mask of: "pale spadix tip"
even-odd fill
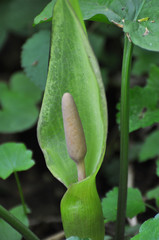
[[[64,126],[65,136],[67,147],[68,153],[71,159],[75,161],[78,164],[83,161],[87,151],[85,137],[82,125],[78,111],[76,105],[72,96],[70,93],[64,93],[63,97],[62,98],[62,110],[63,120]]]

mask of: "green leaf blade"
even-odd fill
[[[81,238],[74,236],[67,238],[67,240],[92,240],[89,238]]]
[[[146,195],[147,199],[151,200],[149,199],[155,199],[156,200],[156,204],[158,208],[159,206],[159,187],[156,187],[152,189],[147,192]]]
[[[139,190],[134,188],[128,188],[127,205],[126,216],[130,218],[131,218],[135,216],[140,213],[145,211],[145,205],[142,199],[142,198],[141,194]],[[112,191],[109,191],[106,195],[106,199],[105,197],[102,201],[103,214],[106,220],[106,222],[113,221],[115,221],[116,220],[117,210],[118,189],[116,186]]]
[[[35,163],[34,162],[31,158],[32,158],[32,152],[29,150],[27,150],[24,144],[12,143],[6,143],[1,145],[0,146],[0,161],[1,165],[0,172],[0,177],[3,179],[5,179],[9,177],[13,172],[18,171],[22,171],[27,170],[32,167]]]
[[[129,33],[131,39],[134,44],[148,50],[155,51],[159,51],[159,43],[158,39],[159,31],[159,27],[158,12],[159,4],[158,0],[137,0],[139,1],[133,0],[120,0],[122,1],[113,0],[109,1],[105,0],[91,0],[93,1],[85,0],[80,0],[79,2],[83,17],[84,20],[88,20],[99,21],[109,23],[111,22],[115,24],[119,27],[123,28],[124,32]],[[34,24],[38,24],[39,22],[43,22],[45,18],[50,20],[52,14],[49,8],[50,5],[53,5],[55,4],[55,0],[53,0],[50,4],[49,6],[44,9],[38,17],[38,22],[35,18]],[[46,9],[47,8],[47,12],[46,16],[44,18],[44,13],[46,13]]]
[[[142,145],[141,150],[139,156],[139,158],[140,162],[144,162],[144,161],[148,160],[157,156],[159,156],[159,150],[158,146],[159,138],[159,131],[155,131],[151,133],[146,139],[144,144]]]
[[[158,240],[159,232],[159,227],[158,229],[159,221],[159,215],[158,213],[155,217],[144,222],[141,226],[138,234],[132,238],[130,239],[133,240]]]
[[[87,37],[74,13],[66,1],[58,1],[54,8],[53,22],[52,43],[50,62],[47,83],[41,112],[38,125],[38,137],[40,144],[45,156],[48,167],[55,177],[56,177],[67,186],[77,181],[77,172],[75,164],[69,157],[67,152],[64,133],[61,106],[61,101],[62,97],[65,92],[70,92],[74,98],[76,103],[83,126],[86,138],[87,147],[88,151],[85,159],[86,171],[87,176],[97,171],[101,164],[105,148],[105,144],[107,128],[107,111],[104,90],[97,62],[89,45]]]
[[[159,68],[156,66],[151,66],[150,75],[147,81],[147,85],[143,88],[143,87],[136,86],[130,89],[130,111],[129,128],[129,132],[131,132],[137,130],[137,129],[146,127],[158,122],[159,120],[159,110],[158,106],[159,96],[158,86],[159,86],[158,82],[159,72]],[[119,118],[120,114],[118,112],[117,117],[117,121],[119,124],[120,119]],[[118,104],[117,108],[120,109],[120,107]],[[137,100],[140,99],[140,101]]]
[[[41,91],[26,77],[24,73],[20,72],[14,73],[11,77],[9,85],[6,85],[8,84],[2,82],[0,85],[0,101],[2,108],[0,111],[0,132],[3,133],[11,133],[18,132],[26,130],[34,125],[38,117],[38,110],[36,105],[39,100],[40,100],[41,96]]]
[[[47,76],[48,64],[49,53],[50,35],[50,31],[46,30],[41,30],[41,31],[35,34],[30,38],[29,38],[23,46],[21,56],[21,63],[27,76],[32,80],[34,84],[42,90],[44,90]]]

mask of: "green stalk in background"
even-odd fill
[[[39,238],[21,222],[13,215],[3,207],[0,204],[0,218],[1,218],[9,224],[16,230],[27,240],[39,240]]]
[[[127,36],[125,34],[124,49],[123,60],[122,65],[122,69],[121,90],[121,107],[120,126],[121,130],[120,145],[120,171],[119,184],[119,188],[117,218],[116,232],[115,236],[115,240],[124,240],[125,218],[126,213],[127,195],[127,189],[128,167],[128,155],[129,133],[129,84],[130,74],[132,55],[132,50],[133,44],[129,40]]]
[[[25,216],[26,214],[27,216],[27,210],[25,202],[23,193],[19,178],[18,173],[16,172],[14,172],[14,174],[16,181],[19,193],[23,208]]]

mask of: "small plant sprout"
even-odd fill
[[[72,96],[70,93],[64,93],[63,97],[62,98],[62,111],[64,127],[66,141],[68,153],[71,159],[75,162],[77,166],[78,176],[78,181],[82,180],[86,177],[84,160],[87,150],[84,132],[78,111],[76,105]]]

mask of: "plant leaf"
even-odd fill
[[[158,0],[137,0],[139,1],[133,0],[121,0],[120,2],[116,0],[106,1],[108,0],[92,0],[91,2],[88,0],[79,0],[79,2],[83,17],[84,20],[90,19],[96,21],[108,22],[112,22],[118,26],[123,28],[124,32],[129,33],[130,37],[134,44],[146,49],[155,51],[159,51],[159,43],[158,39],[159,29],[158,12],[159,4]],[[54,7],[55,1],[56,0],[52,0],[52,4],[51,2],[35,19],[33,24],[37,24],[46,20],[51,19],[52,13],[50,9],[50,6]]]
[[[77,172],[75,163],[70,159],[67,152],[63,126],[63,122],[61,110],[61,101],[62,97],[65,92],[70,92],[75,100],[83,126],[86,138],[87,148],[87,154],[85,159],[86,171],[87,176],[97,172],[101,164],[105,148],[105,142],[107,131],[107,114],[106,103],[102,81],[98,65],[89,44],[87,37],[69,4],[68,1],[64,1],[58,0],[54,8],[52,37],[50,62],[46,88],[40,115],[38,126],[38,136],[39,142],[44,154],[47,165],[54,176],[68,186],[72,183],[77,181]]]
[[[133,240],[158,240],[159,236],[159,227],[158,229],[159,221],[159,215],[158,213],[155,217],[148,220],[144,222],[141,226],[138,234],[132,238],[130,239]]]
[[[21,60],[22,66],[27,76],[33,81],[36,86],[40,87],[41,90],[44,90],[45,88],[47,76],[48,66],[49,53],[50,37],[50,31],[46,30],[41,30],[40,32],[35,34],[30,38],[29,38],[23,46],[21,56]],[[100,35],[96,35],[92,33],[90,33],[88,37],[93,48],[95,54],[98,59],[101,55],[102,53],[102,49],[104,46],[104,40]]]
[[[159,159],[157,159],[156,164],[156,174],[159,178]]]
[[[127,204],[127,208],[126,215],[127,217],[131,218],[135,216],[140,213],[145,211],[145,205],[142,199],[142,196],[139,190],[134,188],[128,188]],[[106,221],[104,222],[114,221],[116,220],[117,210],[118,189],[117,187],[116,187],[112,189],[114,190],[109,191],[106,195],[106,199],[105,197],[102,201],[103,214]]]
[[[50,31],[46,30],[41,30],[41,31],[35,34],[30,38],[25,43],[22,48],[21,61],[22,66],[27,76],[33,81],[36,86],[40,87],[40,89],[44,90],[47,77],[48,63],[49,55],[50,35]]]
[[[32,33],[32,23],[34,18],[39,11],[44,8],[45,4],[46,4],[50,1],[48,0],[44,0],[46,1],[41,0],[37,0],[31,1],[33,0],[27,0],[27,2],[22,0],[13,0],[15,1],[9,0],[1,0],[0,3],[0,11],[1,21],[1,25],[0,29],[4,31],[4,30],[8,33],[9,31],[24,35],[25,36]]]
[[[0,111],[0,132],[3,133],[10,133],[23,131],[33,126],[35,123],[37,119],[38,115],[38,110],[36,106],[36,103],[40,100],[41,96],[41,91],[26,77],[24,73],[20,72],[16,72],[18,73],[13,74],[10,80],[9,86],[7,86],[7,84],[3,82],[0,83],[0,101],[2,109]]]
[[[135,62],[133,63],[132,70],[132,74],[139,76],[144,74],[148,74],[150,72],[152,64],[158,64],[159,66],[159,56],[158,52],[151,52],[144,49],[138,47],[134,47],[133,52],[133,54],[135,58]]]
[[[81,238],[74,236],[76,237],[73,236],[66,239],[69,240],[92,240],[89,238]]]
[[[149,134],[141,148],[139,155],[139,158],[140,162],[144,162],[144,161],[148,160],[157,156],[159,156],[159,150],[158,146],[159,138],[159,131],[157,131],[159,130],[155,131],[150,134]]]
[[[100,1],[102,0],[96,1],[98,0],[92,0],[91,2],[87,0],[79,0],[80,7],[84,21],[90,19],[108,23],[109,22],[106,15],[105,14],[105,1]],[[38,25],[37,24],[49,21],[51,21],[52,17],[53,9],[56,2],[56,0],[52,0],[42,11],[40,14],[35,17],[34,21],[34,25]],[[95,18],[92,17],[96,16],[95,17]]]
[[[151,125],[159,121],[159,109],[158,105],[159,97],[159,85],[158,81],[159,75],[159,69],[156,65],[151,67],[150,75],[147,81],[147,85],[144,87],[145,88],[136,86],[130,89],[130,113],[129,128],[129,132],[131,132],[140,128],[143,128]],[[118,112],[117,117],[117,121],[119,124],[120,119],[120,115]],[[120,107],[118,104],[117,108],[120,109]]]
[[[9,239],[14,240],[18,240],[22,239],[21,233],[20,235],[14,228],[12,228],[8,223],[7,224],[4,220],[0,219],[0,239],[3,240]],[[21,205],[16,207],[15,207],[10,210],[10,214],[11,213],[16,217],[24,224],[28,227],[29,226],[29,222],[27,217],[24,213],[23,207]]]
[[[159,206],[159,187],[156,187],[152,189],[147,192],[146,195],[147,199],[152,200],[150,199],[155,199],[156,200],[156,204],[158,208]]]
[[[26,96],[30,98],[33,103],[36,103],[41,100],[41,90],[37,88],[34,84],[35,83],[30,82],[30,81],[26,75],[22,72],[18,72],[16,73],[15,73],[11,76],[10,83],[9,87],[13,90],[12,91],[21,93],[22,94],[26,97]]]
[[[40,23],[51,21],[52,17],[52,14],[54,6],[56,2],[56,0],[53,0],[47,4],[40,14],[35,17],[34,21],[34,25],[36,25]]]
[[[25,145],[20,143],[6,143],[1,145],[0,146],[0,177],[3,179],[5,179],[9,177],[13,172],[18,171],[22,171],[27,170],[33,166],[35,164],[33,160],[32,159],[32,153],[31,151],[26,149]]]

